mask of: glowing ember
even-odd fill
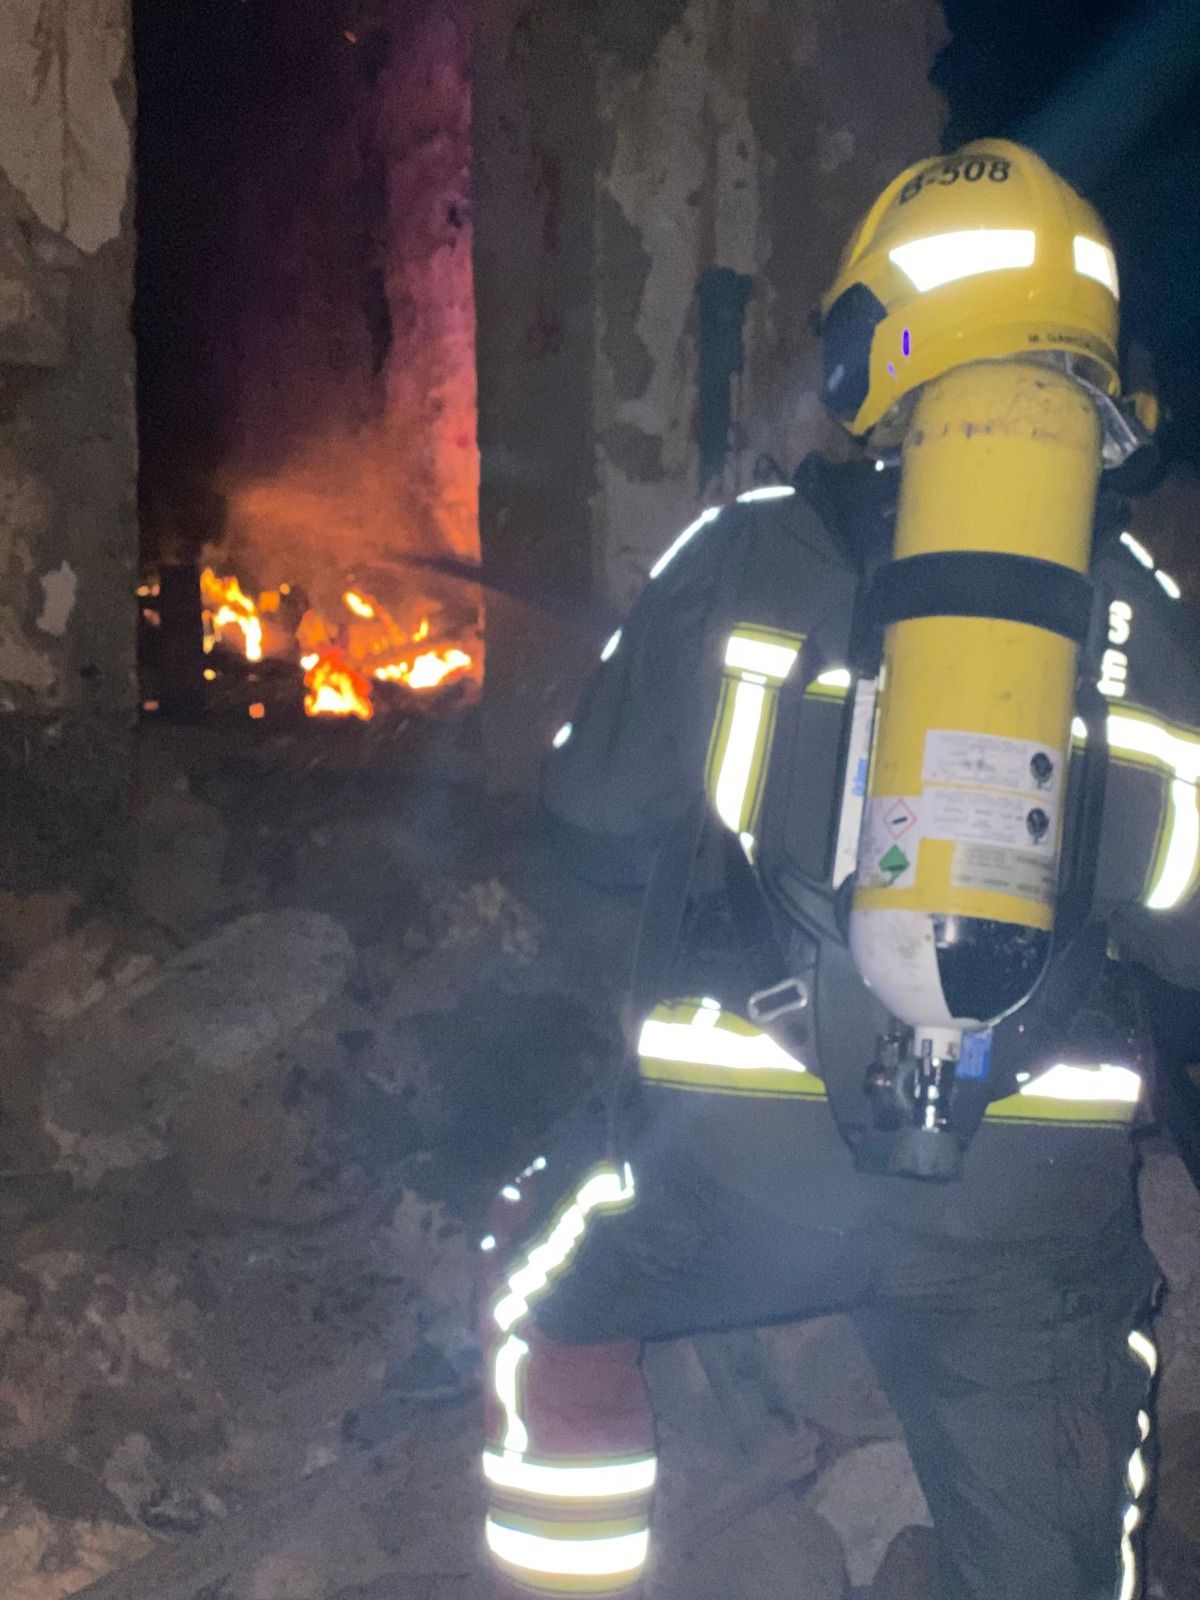
[[[343,596],[344,605],[355,615],[365,620],[374,620],[377,614],[375,606],[365,598],[354,591],[347,591]]]
[[[258,663],[263,657],[263,625],[255,603],[244,594],[236,577],[219,578],[210,567],[202,572],[200,581],[206,629],[205,648],[209,652],[217,641],[227,645],[231,644],[230,633],[240,634],[242,650],[247,660]]]
[[[370,681],[354,670],[338,650],[324,650],[305,674],[305,710],[308,715],[354,716],[367,721],[373,716]]]
[[[374,676],[379,680],[403,682],[411,689],[420,690],[436,687],[452,676],[466,671],[471,666],[471,657],[460,649],[450,648],[443,652],[429,651],[418,655],[414,661],[389,664],[375,669]]]
[[[260,702],[256,702],[249,705],[248,710],[248,714],[252,720],[262,720],[266,715],[266,707],[264,703]]]
[[[428,617],[424,617],[421,621],[413,635],[413,642],[418,643],[422,642],[429,636],[430,628],[430,622]]]

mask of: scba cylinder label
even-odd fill
[[[860,868],[866,885],[872,887],[905,888],[915,883],[919,849],[924,834],[920,796],[873,797],[867,804],[863,828],[863,844],[860,854]]]
[[[983,844],[957,844],[954,851],[951,879],[953,887],[1012,895],[1045,904],[1052,904],[1056,886],[1056,863],[1050,852],[1038,853]]]
[[[1063,761],[1062,752],[1055,747],[1037,742],[955,730],[934,729],[926,734],[922,776],[925,785],[955,785],[1056,798],[1061,788]]]

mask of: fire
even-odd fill
[[[265,654],[287,655],[298,646],[299,664],[305,675],[305,712],[311,716],[353,716],[366,721],[373,716],[372,681],[398,683],[415,692],[428,691],[469,674],[474,664],[472,656],[457,646],[429,648],[432,623],[426,614],[409,635],[377,599],[359,590],[345,589],[341,600],[353,620],[332,621],[310,607],[297,619],[286,615],[281,601],[293,591],[287,582],[260,594],[256,602],[244,592],[236,576],[219,577],[211,567],[200,574],[206,653],[218,645],[239,651],[250,662],[260,662]],[[249,714],[258,719],[266,713],[256,701]],[[211,681],[217,674],[206,668],[205,679]]]
[[[306,672],[304,682],[308,692],[305,697],[305,710],[308,715],[354,716],[367,721],[373,716],[370,681],[352,668],[340,652],[332,649],[321,652]]]
[[[401,662],[389,664],[375,669],[374,676],[380,680],[402,682],[415,691],[436,687],[453,675],[461,674],[471,666],[471,657],[460,649],[450,648],[443,652],[429,651],[418,655],[412,663]]]
[[[228,644],[227,634],[231,629],[240,633],[242,650],[247,660],[258,663],[263,657],[263,626],[258,606],[243,592],[236,577],[218,578],[212,568],[205,568],[201,575],[201,594],[204,605],[205,637],[205,650],[210,652],[218,641]]]

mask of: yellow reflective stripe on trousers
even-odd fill
[[[735,627],[726,644],[722,685],[707,758],[706,788],[715,810],[729,828],[740,834],[752,833],[756,826],[777,712],[779,689],[795,665],[805,636],[748,624]]]
[[[632,1171],[627,1163],[622,1172],[607,1166],[596,1169],[563,1206],[551,1226],[525,1254],[522,1263],[508,1275],[505,1289],[493,1307],[493,1318],[501,1332],[507,1333],[528,1313],[530,1302],[546,1291],[552,1280],[563,1271],[584,1236],[587,1218],[596,1210],[621,1209],[633,1200],[635,1191]]]
[[[646,1081],[686,1090],[768,1097],[778,1096],[825,1099],[823,1081],[764,1032],[737,1015],[723,1010],[715,1000],[702,999],[659,1004],[642,1025],[638,1046],[640,1076]]]
[[[489,1450],[484,1453],[484,1476],[494,1486],[526,1495],[555,1501],[606,1500],[647,1493],[654,1488],[657,1476],[657,1458],[652,1455],[601,1461],[531,1461],[515,1452]]]
[[[993,1102],[987,1108],[986,1119],[1025,1124],[1126,1127],[1138,1117],[1142,1093],[1142,1077],[1130,1067],[1108,1063],[1082,1064],[1056,1063],[1022,1085],[1017,1093]]]
[[[1129,1332],[1127,1343],[1130,1356],[1146,1371],[1146,1401],[1137,1414],[1138,1441],[1127,1464],[1126,1485],[1130,1497],[1121,1514],[1119,1554],[1120,1572],[1117,1600],[1134,1600],[1139,1591],[1141,1577],[1139,1556],[1147,1492],[1150,1485],[1149,1453],[1147,1449],[1152,1430],[1151,1415],[1151,1392],[1158,1368],[1158,1352],[1153,1340],[1144,1330],[1134,1328]]]
[[[647,1527],[599,1536],[559,1527],[544,1531],[489,1516],[484,1527],[488,1548],[500,1564],[525,1584],[554,1593],[601,1593],[633,1584],[639,1576],[648,1555],[649,1531]]]
[[[522,1402],[522,1371],[531,1350],[519,1331],[532,1306],[568,1268],[584,1239],[590,1216],[624,1210],[636,1197],[632,1169],[604,1165],[593,1170],[566,1200],[546,1229],[517,1257],[492,1307],[492,1317],[502,1337],[492,1362],[492,1383],[503,1421],[500,1447],[489,1446],[483,1456],[483,1472],[495,1502],[486,1522],[487,1545],[498,1564],[521,1585],[553,1595],[607,1593],[635,1582],[647,1555],[650,1498],[658,1471],[654,1455],[552,1459],[530,1454],[530,1436]]]

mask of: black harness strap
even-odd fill
[[[750,987],[748,1017],[794,1055],[811,1055],[805,1048],[811,1036],[809,1021],[805,1014],[809,1003],[816,960],[815,942],[809,960],[799,964],[788,961],[764,889],[736,834],[721,825],[720,831],[726,901]],[[803,965],[804,973],[797,973],[795,965]]]
[[[974,617],[1023,623],[1057,633],[1080,645],[1087,639],[1092,611],[1092,586],[1087,578],[1060,564],[1035,558],[983,551],[927,553],[894,561],[877,570],[872,579],[868,611],[877,629],[901,621],[938,616]]]

